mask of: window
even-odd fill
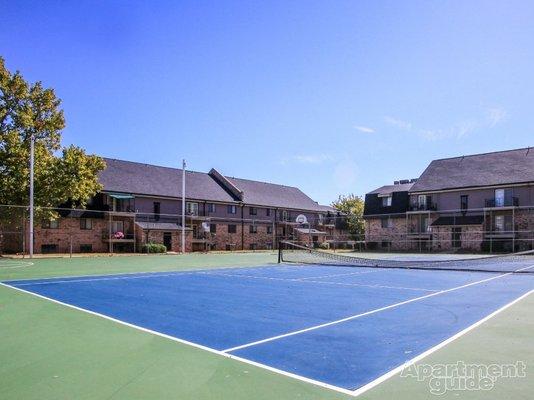
[[[498,232],[502,232],[506,230],[505,223],[505,216],[503,215],[496,215],[494,221],[494,230]]]
[[[282,216],[282,221],[289,221],[290,217],[288,212],[287,210],[283,210],[281,214]]]
[[[235,233],[233,234],[237,233],[237,225],[231,224],[233,225],[228,225],[228,233]]]
[[[257,225],[249,225],[249,233],[254,234],[258,233],[257,232]]]
[[[468,208],[468,195],[461,195],[460,198],[460,206],[461,210],[467,210]]]
[[[56,244],[45,244],[41,245],[41,253],[45,254],[56,253],[58,252],[58,245]]]
[[[426,206],[427,202],[427,196],[425,195],[418,195],[418,202],[417,204],[421,207],[422,207]]]
[[[232,249],[232,245],[228,244],[227,243],[225,247],[226,251],[231,251]]]
[[[92,244],[80,244],[80,252],[83,253],[88,253],[92,252]]]
[[[267,208],[266,211],[266,216],[270,216],[271,214],[271,209]]]
[[[208,211],[207,209],[208,213],[215,213],[216,211],[216,205],[213,203],[208,203],[207,205]]]
[[[249,210],[249,214],[252,215],[257,215],[257,208],[253,207],[250,207]]]
[[[153,205],[153,210],[154,218],[157,222],[160,218],[161,205],[160,202],[154,202]]]
[[[124,232],[124,221],[112,221],[111,226],[112,234],[119,232],[125,233]]]
[[[270,225],[268,225],[267,228],[267,234],[272,234],[273,232],[273,227]]]
[[[381,243],[381,247],[384,248],[390,248],[391,244],[391,242],[389,241],[382,241]]]
[[[257,249],[257,245],[256,243],[252,243],[249,245],[250,249],[251,250],[255,250]]]
[[[392,226],[392,219],[388,217],[385,217],[381,218],[381,227],[385,229],[393,227]]]
[[[237,210],[237,207],[234,205],[229,205],[228,204],[227,209],[228,214],[236,214]]]
[[[505,192],[505,190],[503,189],[496,189],[495,192],[495,205],[496,207],[500,207],[504,206]]]
[[[189,215],[197,216],[198,214],[198,203],[194,202],[186,202],[186,214]]]
[[[384,196],[386,197],[382,197],[382,206],[384,207],[388,207],[392,205],[392,196]]]
[[[429,232],[429,219],[427,215],[425,215],[421,217],[420,224],[420,231],[421,233],[425,233]]]
[[[91,230],[92,228],[92,219],[82,218],[80,220],[80,229],[83,230]]]
[[[58,229],[59,227],[59,221],[57,220],[45,220],[47,221],[43,221],[42,226],[43,229]]]
[[[217,225],[212,223],[210,225],[210,233],[216,233]]]

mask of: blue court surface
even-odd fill
[[[280,264],[261,267],[235,268],[186,272],[173,272],[65,278],[4,282],[14,287],[199,345],[346,390],[355,390],[440,343],[516,299],[534,288],[534,276],[530,274],[507,274],[320,266]]]

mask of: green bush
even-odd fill
[[[329,250],[330,247],[329,243],[325,242],[324,242],[319,245],[319,248],[325,250]]]
[[[153,243],[147,243],[149,244],[144,244],[142,247],[142,252],[145,253],[166,253],[167,249],[165,245],[161,244]]]

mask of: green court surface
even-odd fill
[[[352,397],[261,368],[141,331],[0,285],[0,399],[37,399],[41,400],[74,399],[348,399]],[[498,380],[491,391],[451,391],[439,396],[430,394],[429,382],[395,375],[357,397],[361,399],[425,399],[434,398],[457,399],[528,399],[534,391],[533,375],[534,371],[534,312],[534,293],[523,299],[452,342],[421,360],[419,364],[453,364],[459,361],[475,364],[508,364],[525,361],[527,378],[511,378]],[[69,276],[200,269],[263,265],[276,262],[276,253],[250,253],[98,257],[93,258],[33,259],[33,265],[24,265],[28,260],[0,260],[0,280]]]

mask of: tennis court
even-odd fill
[[[358,394],[377,383],[407,362],[429,353],[451,338],[534,290],[534,274],[517,274],[510,271],[529,271],[534,268],[534,257],[468,261],[477,271],[457,271],[453,268],[469,269],[459,261],[447,265],[451,270],[406,269],[411,265],[416,268],[427,264],[409,261],[401,268],[377,267],[375,260],[371,265],[356,268],[352,265],[330,265],[332,260],[297,263],[299,253],[288,253],[287,258],[295,257],[294,262],[262,266],[174,272],[163,272],[5,281],[5,285],[120,322],[124,324],[198,347],[218,355],[258,366],[348,394]],[[481,264],[488,270],[502,272],[481,272]]]

